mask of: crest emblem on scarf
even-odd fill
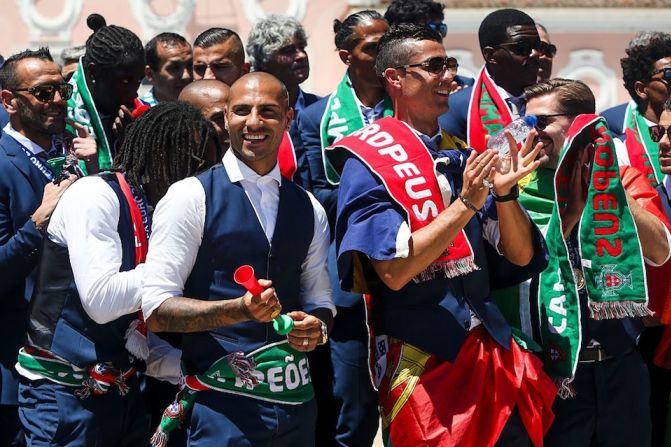
[[[603,266],[600,272],[596,277],[596,282],[599,288],[604,291],[604,296],[617,296],[622,288],[627,287],[632,288],[632,277],[631,273],[627,275],[620,271],[616,270],[617,265],[609,264]]]

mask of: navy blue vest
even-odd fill
[[[312,205],[306,192],[293,183],[285,180],[279,188],[279,203],[277,219],[272,240],[270,244],[241,184],[231,182],[223,166],[218,165],[197,176],[204,188],[206,199],[206,214],[203,238],[194,266],[185,285],[184,296],[204,300],[219,300],[232,299],[242,296],[245,292],[244,288],[234,282],[233,277],[237,267],[249,263],[254,269],[257,277],[271,279],[283,309],[283,313],[300,309],[300,277],[302,264],[306,258],[314,231],[314,215]],[[183,335],[182,358],[188,374],[205,372],[216,360],[229,353],[238,351],[249,352],[262,346],[286,338],[275,333],[270,323],[261,323],[249,321],[219,328],[212,331]]]
[[[85,367],[97,362],[111,362],[118,368],[127,369],[130,365],[129,353],[125,348],[125,332],[132,321],[137,317],[134,313],[105,324],[98,324],[89,317],[83,308],[75,284],[67,247],[62,247],[44,237],[37,282],[30,304],[26,344],[45,349],[79,367]],[[100,175],[114,191],[119,199],[120,211],[118,230],[122,246],[122,262],[120,271],[127,271],[135,268],[135,246],[133,228],[128,204],[113,174]]]
[[[379,280],[371,294],[375,297],[374,308],[374,320],[375,330],[402,340],[448,361],[454,361],[464,341],[468,335],[471,320],[470,309],[474,312],[489,333],[500,345],[509,349],[511,330],[498,308],[491,300],[487,257],[482,236],[482,227],[476,218],[472,218],[465,228],[467,235],[472,244],[476,263],[481,269],[465,275],[450,279],[438,277],[428,281],[417,283],[411,281],[399,291],[391,290]]]

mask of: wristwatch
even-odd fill
[[[515,184],[511,189],[509,193],[508,194],[499,196],[495,194],[494,190],[492,189],[491,193],[494,200],[494,201],[499,202],[505,202],[515,200],[519,197],[519,189],[517,184]]]
[[[328,333],[328,327],[324,321],[321,321],[321,337],[317,344],[318,345],[323,345],[327,343],[329,338]]]

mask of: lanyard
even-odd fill
[[[22,145],[19,143],[21,148],[30,161],[46,178],[50,182],[54,180],[54,174],[50,167],[46,164],[41,161],[39,157],[32,153]]]

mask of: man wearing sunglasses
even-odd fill
[[[549,34],[545,26],[539,23],[535,23],[537,28],[541,42],[539,49],[540,53],[539,60],[539,68],[537,82],[540,82],[549,80],[552,74],[553,60],[557,51],[557,47],[551,43]]]
[[[449,111],[438,119],[441,127],[454,136],[466,140],[469,146],[481,153],[485,148],[485,136],[493,134],[524,114],[525,103],[522,95],[524,88],[535,83],[537,78],[542,44],[534,20],[523,12],[515,9],[501,9],[490,13],[482,22],[479,29],[479,42],[485,65],[481,70],[473,86],[451,95],[449,102]]]
[[[657,31],[646,31],[636,35],[629,44],[626,50],[626,56],[620,60],[623,72],[624,85],[632,98],[628,104],[621,104],[606,110],[602,114],[607,121],[612,132],[622,140],[628,140],[627,134],[633,135],[627,144],[629,151],[637,151],[645,154],[651,160],[653,168],[645,171],[647,175],[654,175],[656,182],[661,180],[657,155],[657,144],[651,141],[646,128],[658,123],[664,102],[671,96],[670,84],[671,80],[671,67],[671,34]],[[640,163],[632,158],[632,164]],[[638,139],[642,144],[636,144]]]
[[[637,348],[637,341],[643,327],[640,316],[649,314],[645,306],[636,308],[635,301],[658,312],[669,294],[669,267],[665,264],[670,254],[668,223],[659,198],[640,171],[626,165],[626,152],[612,144],[603,119],[594,115],[595,99],[589,88],[581,81],[554,79],[526,88],[527,112],[538,117],[537,138],[543,146],[540,156],[541,167],[521,183],[520,201],[544,230],[550,249],[551,266],[529,285],[530,302],[521,308],[531,308],[541,326],[533,325],[533,332],[543,347],[546,369],[557,383],[561,383],[560,396],[554,403],[555,420],[545,439],[548,447],[575,445],[607,445],[633,446],[651,445],[650,390],[647,368]],[[592,310],[599,308],[607,309],[610,304],[596,301],[604,290],[612,292],[629,309],[614,316]],[[563,195],[567,204],[559,220],[550,216],[553,203]],[[603,266],[604,250],[597,247],[619,240],[620,252],[608,249],[608,265]],[[616,289],[619,272],[626,266],[627,289]],[[574,272],[552,281],[552,272],[558,265]],[[554,236],[563,233],[566,249],[558,251]],[[647,277],[647,286],[636,282],[636,277]],[[608,137],[594,138],[602,128]],[[585,134],[577,131],[585,122]],[[609,280],[604,280],[603,271],[608,271]],[[540,310],[536,309],[534,302],[540,302]],[[659,396],[666,401],[669,394]]]
[[[540,147],[532,148],[531,141],[519,151],[511,146],[513,161],[510,172],[497,172],[498,155],[489,150],[480,155],[465,148],[464,143],[439,129],[438,118],[445,111],[457,63],[447,56],[439,34],[426,27],[404,24],[385,33],[379,44],[375,69],[392,101],[395,118],[383,118],[334,144],[326,153],[336,169],[341,169],[336,230],[341,288],[370,294],[371,318],[375,335],[375,381],[378,385],[384,437],[387,445],[409,446],[426,445],[476,446],[539,446],[553,416],[548,413],[556,388],[542,370],[541,362],[511,339],[510,328],[490,298],[490,280],[495,287],[504,278],[514,284],[546,267],[540,234],[516,201],[516,181],[539,166],[535,159]],[[513,366],[519,361],[525,363],[524,367]]]
[[[227,28],[210,28],[199,35],[195,40],[193,46],[193,74],[194,80],[207,79],[216,79],[230,86],[240,77],[250,71],[250,64],[245,61],[245,52],[241,39],[237,33]]]
[[[35,51],[26,50],[8,58],[0,71],[0,96],[11,121],[3,128],[0,145],[0,297],[4,304],[0,319],[0,382],[0,445],[23,445],[21,437],[16,440],[18,430],[18,376],[13,366],[26,329],[28,305],[36,279],[36,267],[42,240],[43,229],[62,193],[75,180],[74,175],[57,184],[52,183],[56,175],[46,159],[63,154],[63,134],[65,130],[66,101],[72,93],[72,87],[65,82],[58,67],[45,47]],[[92,138],[73,138],[72,149],[77,157],[83,159],[95,159],[96,145]]]

